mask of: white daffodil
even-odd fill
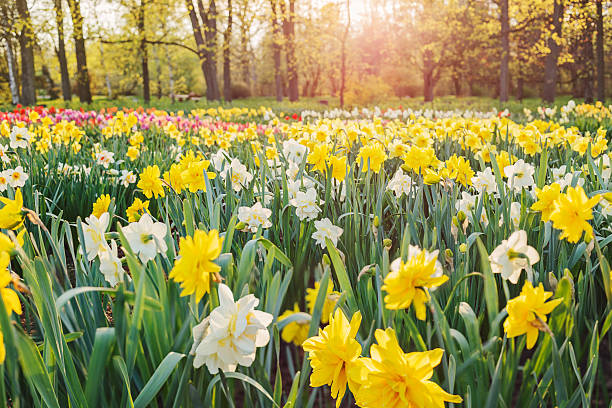
[[[409,175],[403,173],[402,169],[398,169],[391,180],[389,182],[387,186],[387,190],[393,191],[395,196],[398,198],[404,193],[407,197],[415,184]]]
[[[530,266],[538,262],[540,258],[538,252],[532,247],[527,244],[527,234],[524,230],[520,230],[513,233],[507,240],[503,240],[501,244],[493,251],[489,257],[491,264],[492,272],[501,274],[503,278],[508,280],[514,284],[518,282],[522,270],[526,269],[530,278],[531,272]]]
[[[526,163],[521,159],[515,163],[504,168],[504,172],[508,179],[507,182],[508,186],[516,191],[520,191],[524,187],[529,187],[535,184],[533,177],[535,170],[534,166],[530,164]]]
[[[479,193],[486,192],[490,194],[498,194],[498,188],[495,177],[490,167],[488,167],[483,171],[476,172],[476,176],[472,177],[472,183],[474,187]]]
[[[146,263],[154,258],[158,252],[163,253],[168,249],[164,239],[167,233],[167,227],[165,223],[159,222],[155,222],[148,213],[144,213],[141,217],[138,222],[133,222],[121,229],[127,239],[131,249],[137,254],[142,262]]]
[[[125,170],[121,170],[121,175],[118,180],[125,187],[129,187],[129,185],[135,183],[137,180],[137,176],[131,171]]]
[[[108,250],[108,245],[104,236],[110,220],[108,212],[104,212],[99,218],[93,215],[88,216],[82,225],[84,240],[83,246],[84,245],[88,261],[91,261],[100,253]]]
[[[97,164],[101,165],[105,168],[108,168],[110,164],[114,163],[114,153],[106,150],[97,153],[95,153],[95,157]]]
[[[269,219],[271,215],[272,211],[266,208],[263,208],[260,202],[256,202],[252,207],[243,206],[238,209],[238,217],[239,221],[245,224],[247,229],[253,233],[257,232],[257,231],[260,226],[265,229],[265,228],[269,228],[272,224]]]
[[[195,356],[193,364],[196,369],[205,364],[211,374],[215,374],[220,370],[224,372],[234,372],[238,365],[249,367],[255,359],[257,348],[267,345],[270,337],[267,328],[274,318],[271,314],[254,309],[258,306],[259,301],[254,295],[250,294],[235,302],[231,290],[225,284],[219,284],[218,291],[220,305],[213,310],[210,315],[199,324],[193,328],[194,343],[191,352]]]
[[[16,168],[11,170],[7,170],[6,176],[8,182],[11,187],[15,188],[19,188],[24,186],[29,177],[27,173],[26,174],[21,166],[17,166]]]
[[[250,183],[253,178],[253,175],[247,171],[247,167],[241,163],[238,159],[234,158],[231,162],[229,166],[226,166],[224,171],[220,173],[221,177],[224,181],[229,177],[231,181],[233,190],[237,192],[241,191],[245,187]]]
[[[313,188],[309,188],[306,192],[298,191],[293,199],[290,200],[289,203],[296,208],[296,214],[300,220],[314,220],[317,216],[320,211],[321,211],[318,205],[318,199],[316,190]]]
[[[338,238],[343,234],[343,229],[337,226],[333,225],[331,221],[327,218],[316,221],[315,222],[316,231],[312,234],[312,238],[323,248],[327,247],[326,246],[326,238],[329,238],[332,242],[334,246],[338,246],[337,245]]]
[[[18,126],[13,126],[9,137],[10,141],[9,145],[12,149],[23,148],[27,148],[30,140],[31,139],[31,135],[27,128]]]
[[[6,145],[0,144],[0,158],[3,163],[9,163],[10,161],[10,159],[7,154],[8,146]]]
[[[105,279],[111,286],[115,286],[119,282],[123,280],[124,272],[121,262],[118,256],[118,249],[115,241],[111,241],[110,247],[106,247],[106,250],[99,253],[100,265],[100,272],[104,275]]]
[[[308,148],[295,140],[291,139],[283,142],[283,154],[289,161],[293,163],[300,164],[303,160],[304,156],[306,156],[308,152]]]

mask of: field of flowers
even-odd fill
[[[84,111],[37,108],[0,112],[0,270],[0,367],[1,407],[446,407],[607,407],[612,398],[611,285],[612,232],[611,151],[612,122],[609,107],[571,103],[559,109],[540,109],[515,116],[507,112],[414,111],[402,109],[306,112],[287,115],[267,109],[204,109],[171,113],[152,109]]]

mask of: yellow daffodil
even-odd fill
[[[179,246],[179,257],[175,262],[174,266],[169,275],[169,277],[180,283],[182,290],[181,296],[187,296],[195,293],[196,302],[199,302],[204,295],[210,291],[210,282],[212,273],[217,273],[222,268],[213,262],[213,261],[220,256],[223,238],[220,238],[217,230],[212,230],[207,233],[200,230],[196,230],[193,237],[184,237],[180,239]]]
[[[329,279],[328,284],[326,291],[326,295],[323,306],[321,317],[321,322],[325,324],[329,321],[329,318],[340,296],[340,293],[333,290],[333,283]],[[320,285],[319,281],[314,283],[314,288],[307,288],[305,298],[310,314],[314,312],[315,303],[320,289]]]
[[[5,205],[0,210],[0,228],[7,229],[16,230],[23,224],[25,212],[23,208],[23,197],[20,189],[17,189],[15,193],[15,198],[12,200],[5,197],[0,197],[0,201]]]
[[[147,198],[155,197],[156,198],[165,196],[165,192],[163,188],[163,184],[160,178],[160,171],[158,165],[153,165],[145,168],[140,175],[137,187],[141,189]]]
[[[363,408],[401,408],[405,407],[418,408],[444,408],[446,402],[458,403],[462,402],[462,397],[445,392],[438,384],[430,380],[433,375],[433,369],[440,364],[444,350],[438,348],[430,351],[420,352],[404,353],[399,345],[394,329],[388,328],[386,330],[376,329],[375,336],[378,344],[372,345],[370,349],[371,358],[363,358],[363,362],[360,381],[361,385],[356,395],[357,404]]]
[[[327,326],[323,329],[319,329],[318,335],[307,339],[303,344],[304,351],[309,352],[308,358],[313,371],[310,377],[310,387],[317,387],[327,385],[331,386],[331,395],[336,401],[336,408],[338,408],[346,391],[347,384],[351,389],[353,385],[351,381],[352,376],[349,372],[356,367],[362,349],[359,343],[355,338],[361,322],[361,314],[356,312],[349,323],[348,319],[340,309],[336,309]]]
[[[542,214],[542,220],[545,222],[549,221],[552,214],[555,208],[555,203],[561,194],[561,185],[557,183],[550,184],[552,185],[545,186],[541,189],[536,188],[536,196],[538,200],[531,206],[531,209],[535,211],[540,211]]]
[[[10,262],[10,255],[6,252],[2,252],[0,255],[0,293],[6,310],[9,315],[13,312],[19,315],[22,313],[22,307],[18,296],[16,292],[7,286],[13,281],[10,271],[8,269]]]
[[[554,227],[562,231],[560,239],[566,238],[570,243],[575,243],[579,241],[583,233],[586,233],[585,238],[592,238],[593,234],[592,226],[587,222],[593,218],[592,209],[600,200],[600,196],[595,196],[589,199],[586,195],[581,186],[574,187],[568,187],[567,193],[561,194],[555,202],[555,207],[550,216]]]
[[[400,258],[391,264],[391,270],[384,279],[384,284],[381,289],[388,292],[384,299],[386,309],[404,309],[409,307],[414,304],[416,315],[418,319],[425,320],[426,314],[425,304],[430,299],[428,288],[436,287],[447,281],[449,278],[441,273],[440,267],[437,267],[437,251],[430,253],[415,247],[414,251],[405,263]]]
[[[101,196],[94,202],[93,207],[92,215],[95,215],[98,219],[103,213],[108,212],[108,209],[111,202],[111,197],[107,194],[105,194]]]
[[[297,346],[300,346],[308,337],[309,328],[310,324],[310,320],[304,319],[299,319],[289,323],[282,328],[281,337],[286,343],[293,343]],[[293,310],[287,310],[279,316],[278,323],[280,323],[286,318],[300,312],[297,302],[294,306]]]
[[[504,323],[504,328],[505,332],[509,338],[516,337],[526,333],[527,339],[527,348],[530,349],[535,345],[540,330],[545,330],[545,325],[547,316],[556,306],[562,302],[562,299],[556,299],[546,302],[549,297],[552,296],[552,292],[545,292],[541,282],[535,289],[530,281],[526,281],[519,296],[509,300],[506,308],[508,315]]]
[[[130,223],[139,221],[141,217],[144,213],[148,212],[149,202],[148,200],[142,202],[139,198],[135,198],[131,206],[126,209],[126,214]]]

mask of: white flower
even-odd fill
[[[131,184],[135,183],[137,179],[136,175],[131,171],[123,170],[121,172],[121,176],[119,177],[119,181],[124,187],[128,187]]]
[[[211,162],[213,166],[217,171],[221,171],[223,168],[224,164],[228,162],[227,157],[228,157],[228,153],[223,149],[219,149],[216,153],[211,155]]]
[[[297,192],[295,198],[291,199],[289,203],[296,208],[296,214],[301,221],[306,219],[309,220],[314,220],[317,216],[320,211],[321,211],[317,204],[318,202],[317,191],[313,188],[309,188],[305,193],[300,191]]]
[[[584,178],[580,177],[576,174],[569,172],[562,177],[556,180],[555,183],[559,184],[561,187],[561,191],[563,191],[569,186],[570,186],[574,185],[573,180],[574,182],[574,177],[576,177],[576,181],[575,185],[578,186],[583,186],[585,182]],[[564,167],[566,166],[561,166]]]
[[[494,194],[498,193],[498,188],[495,177],[490,167],[488,167],[483,171],[476,172],[476,176],[472,177],[472,183],[473,185],[479,193],[486,192],[490,194]]]
[[[108,168],[109,164],[115,163],[114,162],[114,153],[106,150],[101,151],[95,154],[95,158],[97,162],[97,164],[101,165],[105,168]]]
[[[342,235],[343,229],[337,226],[333,225],[331,221],[327,218],[322,219],[314,222],[316,230],[312,235],[312,237],[322,248],[326,248],[326,238],[329,238],[332,242],[334,246],[337,246],[337,242],[338,238]]]
[[[12,149],[23,148],[27,148],[30,140],[31,139],[31,135],[26,127],[13,126],[12,130],[10,134],[10,146]]]
[[[6,191],[8,187],[9,183],[10,173],[11,170],[7,170],[0,172],[0,191]]]
[[[11,187],[16,188],[24,186],[29,177],[23,170],[22,166],[18,166],[18,167],[12,170],[6,170],[6,177],[8,182]]]
[[[105,279],[111,286],[115,286],[119,282],[123,280],[124,271],[120,260],[118,256],[118,249],[115,241],[111,241],[111,245],[99,253],[100,265],[100,272],[104,275]]]
[[[226,167],[224,171],[220,173],[222,178],[225,181],[228,176],[231,176],[232,187],[234,191],[238,192],[249,183],[250,183],[254,176],[248,172],[246,166],[241,163],[237,158],[233,158],[231,162],[229,167]]]
[[[529,187],[535,184],[533,177],[535,169],[531,164],[525,163],[522,159],[511,165],[504,167],[504,172],[508,179],[507,183],[510,188],[519,191],[524,187]]]
[[[456,202],[456,208],[457,212],[462,211],[467,217],[470,222],[473,222],[473,212],[476,208],[476,200],[477,196],[471,195],[463,190],[462,194],[462,198]],[[485,210],[483,206],[480,217],[480,222],[486,227],[488,224],[488,218]]]
[[[303,161],[304,156],[306,156],[308,151],[307,147],[292,139],[283,142],[283,154],[289,161],[294,163],[299,164]]]
[[[502,277],[516,285],[523,269],[527,269],[529,278],[531,277],[531,272],[530,265],[533,265],[539,261],[539,254],[535,249],[527,244],[527,234],[524,230],[520,230],[513,233],[507,240],[503,240],[501,244],[493,251],[489,257],[493,273],[501,273]]]
[[[256,202],[252,207],[243,206],[239,208],[238,213],[238,218],[240,222],[243,222],[248,230],[254,233],[256,233],[260,225],[263,229],[268,228],[273,224],[268,220],[271,215],[272,211],[266,208],[263,208],[260,202]]]
[[[9,163],[10,161],[10,159],[6,153],[7,149],[8,151],[8,147],[9,146],[0,144],[0,159],[5,163]]]
[[[158,252],[163,253],[168,249],[164,239],[167,233],[167,225],[161,222],[154,222],[152,218],[148,213],[144,213],[141,217],[138,222],[130,223],[128,226],[121,228],[131,248],[139,257],[144,264],[155,257]]]
[[[288,181],[295,180],[299,171],[299,166],[293,162],[289,162],[289,166],[285,172]]]
[[[510,218],[514,227],[514,228],[518,228],[520,222],[521,212],[521,204],[518,202],[512,202],[510,208]],[[503,214],[500,218],[499,224],[500,228],[504,223],[504,219]]]
[[[231,290],[225,284],[219,284],[218,291],[220,305],[213,310],[210,315],[199,324],[193,328],[194,343],[191,352],[195,356],[193,364],[196,369],[205,364],[212,375],[216,374],[220,370],[224,372],[234,372],[238,365],[249,367],[255,359],[257,347],[263,347],[268,344],[270,336],[267,328],[274,318],[271,314],[254,309],[258,306],[259,301],[254,295],[250,294],[235,302]]]
[[[394,176],[389,182],[386,189],[394,192],[395,196],[399,198],[404,193],[407,197],[415,184],[409,175],[403,173],[402,169],[398,169]]]
[[[84,238],[84,245],[88,261],[92,261],[99,253],[104,252],[108,250],[108,245],[104,237],[109,221],[109,213],[105,212],[98,219],[96,216],[92,215],[86,218],[82,226]]]

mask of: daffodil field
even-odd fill
[[[2,406],[17,407],[477,407],[608,407],[611,401],[612,249],[611,111],[604,105],[577,105],[572,102],[558,109],[545,108],[519,113],[376,109],[282,113],[270,109],[214,108],[172,113],[153,109],[84,111],[29,108],[0,113],[0,296],[0,381]]]

